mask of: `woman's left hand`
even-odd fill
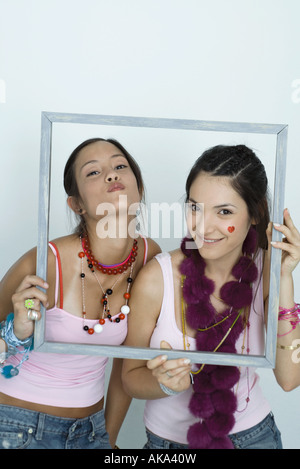
[[[293,222],[288,209],[285,209],[283,214],[284,216],[284,224],[273,223],[274,228],[278,231],[282,233],[284,237],[281,242],[277,242],[271,241],[271,243],[274,248],[278,248],[282,250],[281,275],[290,275],[298,264],[300,260],[300,234]],[[270,224],[267,231],[268,238],[269,237],[271,230]]]
[[[147,362],[147,368],[151,371],[153,376],[157,379],[158,383],[162,384],[166,386],[174,391],[181,392],[187,390],[190,386],[191,382],[190,377],[191,367],[191,363],[189,359],[173,359],[168,360],[166,356],[162,355],[164,356],[159,356],[152,359]],[[161,341],[161,348],[166,349],[171,349],[170,344],[165,341]]]

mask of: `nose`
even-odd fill
[[[212,222],[210,218],[211,217],[205,216],[204,215],[203,220],[206,232],[207,231],[211,231],[212,227]]]
[[[209,214],[210,213],[205,213],[204,217],[203,218],[203,228],[204,234],[208,235],[214,232],[215,228],[215,221],[214,217]]]
[[[120,180],[119,179],[119,178],[118,174],[113,171],[109,171],[111,172],[108,172],[106,176],[105,181],[109,183],[116,181]]]

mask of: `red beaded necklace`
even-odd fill
[[[138,248],[137,240],[134,238],[133,246],[129,255],[123,262],[117,264],[111,265],[106,265],[101,263],[97,260],[95,258],[90,247],[89,239],[87,233],[81,239],[81,243],[83,251],[82,255],[84,258],[84,254],[87,258],[89,268],[93,271],[94,266],[98,270],[105,274],[111,275],[115,275],[121,273],[122,273],[128,269],[136,259]]]
[[[124,262],[111,266],[105,266],[97,261],[94,257],[90,248],[87,233],[83,239],[81,236],[81,246],[84,249],[77,254],[81,260],[81,275],[80,273],[82,284],[82,307],[83,329],[91,335],[94,333],[101,333],[106,322],[106,320],[114,323],[118,323],[122,320],[124,320],[127,314],[129,314],[130,310],[128,303],[130,296],[129,290],[133,281],[132,275],[133,269],[133,264],[136,259],[138,247],[137,244],[137,240],[135,240],[130,254]],[[87,326],[85,323],[86,317],[85,294],[85,283],[86,275],[84,272],[83,262],[85,256],[86,257],[88,266],[95,277],[102,291],[101,304],[103,308],[102,315],[92,328]],[[113,294],[113,289],[122,277],[121,275],[112,286],[105,291],[102,286],[95,271],[94,266],[103,273],[110,275],[113,274],[123,274],[130,265],[130,274],[127,280],[127,286],[126,291],[123,295],[125,299],[125,304],[121,307],[120,312],[114,319],[109,308],[109,296]]]

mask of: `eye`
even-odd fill
[[[187,205],[188,210],[192,212],[200,212],[202,211],[202,207],[195,203],[191,202],[190,201]]]
[[[222,215],[231,215],[233,212],[228,209],[223,209],[218,212]]]
[[[115,169],[120,170],[118,169],[123,169],[127,167],[128,166],[124,164],[120,164],[118,165],[117,165]]]
[[[98,170],[94,170],[90,172],[87,174],[87,178],[88,177],[100,174],[100,172]]]

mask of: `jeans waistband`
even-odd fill
[[[87,433],[98,430],[101,428],[105,428],[104,409],[87,417],[79,419],[60,417],[12,406],[0,405],[0,416],[2,422],[6,422],[8,424],[16,424],[20,427],[30,427],[35,428],[36,439],[41,439],[44,430],[50,431],[54,433],[76,433],[78,435]]]

